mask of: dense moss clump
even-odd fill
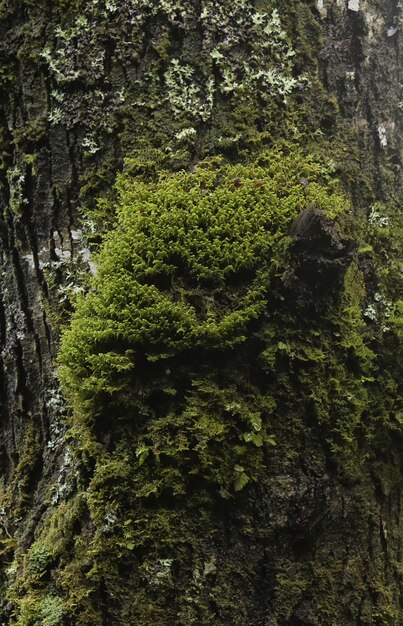
[[[115,224],[102,242],[95,260],[97,270],[85,295],[78,296],[71,325],[63,332],[59,372],[72,408],[70,436],[74,442],[77,495],[54,506],[43,520],[28,553],[17,552],[12,572],[18,572],[10,591],[17,626],[130,624],[233,625],[260,624],[262,611],[277,626],[291,622],[308,598],[317,625],[350,624],[344,607],[361,607],[364,595],[356,587],[367,564],[359,542],[340,555],[336,538],[314,555],[313,537],[334,532],[334,521],[325,522],[334,494],[325,467],[347,484],[361,482],[354,529],[346,530],[350,537],[363,532],[371,514],[367,506],[367,459],[385,491],[397,480],[381,461],[399,429],[401,357],[391,366],[390,355],[399,355],[400,304],[387,298],[396,291],[401,269],[394,262],[381,266],[388,254],[383,230],[387,221],[375,208],[369,225],[351,220],[349,205],[328,168],[295,148],[262,154],[249,164],[228,165],[218,158],[201,162],[192,172],[158,173],[131,160],[117,182],[115,205],[101,201],[98,208]],[[368,584],[376,595],[376,619],[369,604],[367,624],[394,624],[397,612],[382,578]],[[308,479],[305,486],[292,480],[302,466]],[[375,569],[380,572],[382,555],[372,554]],[[350,598],[343,606],[334,606],[334,596]],[[355,241],[365,236],[368,242],[360,247]],[[340,575],[348,565],[349,577]]]
[[[119,195],[115,228],[106,237],[97,260],[98,270],[89,293],[78,301],[71,329],[65,333],[60,357],[61,375],[79,413],[96,416],[108,402],[104,394],[109,394],[114,412],[119,403],[126,407],[134,388],[132,383],[149,364],[163,362],[186,350],[225,350],[244,342],[249,332],[249,324],[260,317],[273,296],[271,282],[284,268],[284,253],[292,239],[286,237],[288,228],[296,215],[309,205],[319,207],[331,218],[343,211],[346,201],[339,195],[331,193],[319,180],[325,176],[324,167],[306,160],[298,153],[290,157],[280,152],[264,156],[251,165],[225,166],[217,159],[201,163],[193,173],[162,174],[157,182],[143,182],[124,175],[119,177],[117,187]],[[310,178],[309,188],[301,181],[302,173]]]
[[[28,551],[17,550],[10,571],[9,598],[17,626],[90,626],[106,624],[187,625],[259,624],[263,613],[276,626],[291,624],[309,598],[309,610],[318,625],[349,623],[346,607],[366,606],[366,593],[376,594],[376,617],[370,607],[366,624],[395,624],[398,608],[386,585],[389,574],[375,578],[361,592],[359,586],[366,564],[360,539],[340,554],[337,525],[355,520],[356,528],[345,528],[349,537],[366,537],[374,513],[369,504],[374,476],[382,493],[390,493],[399,477],[398,462],[384,461],[392,445],[397,454],[401,419],[401,299],[400,245],[386,236],[391,223],[384,206],[374,205],[368,222],[353,219],[348,204],[324,159],[320,163],[295,146],[261,154],[248,164],[228,165],[218,157],[202,162],[191,172],[172,173],[129,160],[116,185],[116,202],[100,200],[98,212],[114,226],[104,237],[95,259],[96,270],[86,294],[78,296],[71,323],[62,336],[59,372],[72,409],[70,435],[74,456],[66,458],[66,480],[75,481],[74,495],[51,503]],[[344,518],[345,499],[335,514],[335,486],[327,470],[346,486],[356,484],[352,502],[358,513]],[[382,571],[382,553],[371,552],[373,571]],[[304,464],[302,483],[292,482]],[[342,606],[333,601],[342,594],[349,598]],[[331,538],[321,547],[321,533]]]
[[[340,195],[331,193],[324,182],[328,182],[324,167],[305,159],[298,151],[292,157],[280,152],[264,155],[251,165],[225,166],[217,159],[201,163],[193,173],[162,174],[157,182],[142,182],[126,175],[120,176],[117,186],[119,194],[115,228],[106,236],[97,260],[98,270],[89,293],[79,299],[71,327],[64,335],[60,357],[60,374],[74,407],[76,422],[87,421],[101,437],[112,432],[112,449],[115,443],[113,433],[136,432],[138,464],[152,465],[161,458],[170,458],[173,465],[162,481],[160,476],[152,488],[144,483],[141,490],[159,491],[165,482],[177,491],[185,491],[186,471],[175,466],[184,458],[190,472],[216,482],[224,489],[241,488],[258,469],[247,471],[242,465],[262,468],[264,442],[275,443],[270,435],[276,402],[250,382],[240,391],[238,377],[214,376],[210,366],[216,360],[236,358],[236,348],[242,350],[259,321],[279,297],[275,285],[286,270],[286,254],[292,240],[287,231],[294,218],[308,206],[317,207],[331,218],[343,210],[346,202]],[[257,343],[253,357],[257,358],[260,347]]]

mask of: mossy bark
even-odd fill
[[[334,170],[352,201],[356,224],[381,205],[397,207],[401,189],[401,3],[396,0],[340,0],[237,3],[237,25],[231,24],[229,3],[223,2],[222,22],[202,18],[204,4],[212,15],[213,5],[191,1],[166,2],[156,10],[146,2],[3,1],[0,5],[0,201],[0,260],[2,276],[0,292],[1,394],[0,466],[2,479],[0,519],[1,579],[1,620],[18,626],[72,624],[137,625],[200,624],[287,626],[398,625],[402,623],[402,433],[384,425],[373,432],[375,443],[369,447],[358,435],[354,454],[334,458],[319,409],[309,408],[287,423],[279,423],[276,436],[283,444],[272,451],[269,471],[230,499],[218,499],[205,488],[157,502],[144,530],[144,553],[136,556],[138,569],[128,569],[116,545],[112,551],[107,535],[90,558],[87,549],[102,525],[95,512],[106,510],[100,494],[130,485],[130,461],[125,458],[99,476],[99,489],[88,490],[93,470],[90,463],[80,465],[57,377],[57,355],[60,331],[69,321],[75,292],[89,281],[88,246],[95,246],[107,212],[96,208],[96,196],[104,196],[104,208],[114,201],[113,183],[127,156],[127,169],[142,175],[141,163],[148,159],[148,168],[192,169],[201,158],[220,154],[232,162],[279,144],[287,150],[302,142],[317,159],[334,160]],[[296,288],[287,294],[287,311],[308,327],[324,323],[314,295]],[[347,294],[364,293],[363,300],[372,303],[377,290],[376,261],[364,257],[358,283],[349,270],[343,279]],[[378,414],[400,412],[401,388],[385,379]],[[402,368],[397,343],[384,341],[378,355],[386,370]],[[278,383],[295,403],[306,400],[297,377],[280,378]],[[328,305],[340,300],[340,282],[335,281],[333,290],[323,296]],[[272,29],[274,48],[267,47],[259,26]],[[393,243],[383,246],[383,260],[399,253]],[[251,79],[268,68],[276,71],[276,77]],[[158,531],[174,552],[154,543]],[[223,41],[234,72],[221,60]],[[269,97],[261,95],[268,90],[260,80],[274,80]],[[235,369],[252,357],[247,349]],[[101,433],[102,444],[108,446],[108,432]],[[256,47],[248,40],[253,26]],[[353,237],[361,238],[352,219]]]

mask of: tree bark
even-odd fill
[[[0,508],[1,584],[0,615],[3,623],[24,626],[39,624],[226,624],[278,626],[394,625],[403,623],[402,584],[402,439],[397,431],[386,436],[386,443],[354,477],[346,477],[335,467],[315,425],[308,426],[304,442],[287,433],[286,451],[299,449],[295,456],[275,454],[272,473],[249,493],[219,506],[212,529],[200,527],[197,519],[188,520],[190,537],[200,534],[199,546],[183,546],[183,567],[193,567],[193,579],[180,571],[182,554],[178,552],[178,586],[144,584],[144,594],[160,608],[147,617],[126,606],[122,593],[130,594],[131,574],[122,567],[119,580],[95,582],[87,598],[69,597],[70,605],[85,606],[81,613],[65,613],[55,597],[66,600],[68,592],[59,590],[60,569],[72,584],[87,573],[65,570],[76,558],[69,546],[57,562],[48,559],[44,571],[39,568],[40,554],[28,561],[23,555],[38,541],[58,506],[64,535],[90,541],[95,528],[84,507],[87,480],[75,459],[66,406],[57,377],[57,355],[61,330],[68,324],[75,290],[83,287],[90,276],[89,248],[97,245],[96,197],[113,197],[112,185],[126,158],[145,158],[165,162],[171,169],[192,168],[203,157],[220,154],[235,162],[245,153],[281,142],[294,145],[302,134],[315,153],[334,157],[336,174],[351,197],[357,219],[370,212],[374,203],[391,203],[401,194],[401,2],[394,0],[299,0],[234,4],[244,22],[231,23],[231,8],[214,24],[202,15],[222,11],[206,1],[165,2],[159,9],[146,2],[105,2],[4,0],[0,4],[0,238],[0,335],[1,351]],[[272,19],[273,8],[285,33],[273,49],[250,42],[253,17],[258,11]],[[259,79],[250,78],[266,64],[279,72],[281,80],[269,98],[261,96]],[[232,43],[225,49],[237,80],[244,81],[247,94],[230,86],[229,66],[211,59],[227,36]],[[401,389],[392,389],[388,398],[399,405]],[[284,99],[280,91],[289,79],[293,82]],[[290,46],[296,51],[290,67],[286,54]]]

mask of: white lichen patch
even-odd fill
[[[96,266],[91,257],[91,253],[89,249],[84,247],[80,252],[81,258],[84,263],[88,265],[91,274],[95,275],[97,270],[96,271]]]
[[[368,217],[368,221],[371,226],[379,228],[387,228],[389,225],[389,217],[381,214],[378,209],[378,204],[376,203],[371,207],[371,211]]]
[[[69,232],[71,232],[71,237],[74,243],[75,242],[80,241],[82,238],[83,234],[81,229],[77,229],[75,230],[73,229]]]
[[[92,260],[90,251],[86,244],[85,232],[79,228],[75,229],[64,228],[60,231],[54,230],[47,246],[43,247],[38,254],[39,267],[44,273],[50,292],[60,305],[65,305],[85,290],[85,285],[89,274],[97,271]]]
[[[348,0],[348,9],[352,11],[356,11],[356,12],[360,10],[360,0]]]
[[[79,477],[78,471],[76,467],[75,460],[71,449],[68,445],[64,451],[58,473],[57,479],[52,488],[50,500],[51,505],[55,506],[58,503],[69,496],[73,492],[76,487],[76,482]]]
[[[178,141],[182,141],[186,140],[193,139],[196,137],[197,133],[196,129],[192,127],[190,127],[184,129],[176,134],[175,137]]]
[[[22,257],[27,263],[29,268],[33,270],[35,269],[35,265],[34,256],[32,253],[28,253],[22,256],[24,257]]]
[[[384,125],[379,125],[377,131],[378,129],[378,134],[381,147],[385,148],[388,144],[387,137],[386,129]]]
[[[39,267],[42,270],[47,267],[49,266],[51,253],[50,252],[50,245],[41,248],[38,253]]]
[[[94,155],[95,154],[100,150],[100,146],[98,145],[94,135],[91,134],[84,137],[81,143],[81,144],[84,149],[84,154],[90,155]]]

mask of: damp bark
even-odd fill
[[[209,2],[165,2],[157,11],[142,2],[4,2],[0,5],[0,345],[1,586],[0,613],[3,622],[21,626],[69,624],[207,624],[268,626],[399,625],[402,621],[402,589],[401,434],[388,432],[378,452],[349,474],[340,470],[312,412],[307,412],[306,432],[282,426],[283,445],[272,449],[272,468],[259,482],[244,488],[231,499],[216,500],[193,492],[194,506],[181,502],[177,511],[169,512],[170,502],[158,502],[172,524],[181,522],[181,510],[189,515],[173,556],[148,546],[136,573],[125,569],[124,561],[98,576],[98,562],[80,562],[80,546],[92,541],[101,524],[88,514],[87,491],[92,469],[83,469],[72,448],[78,444],[69,432],[69,411],[57,377],[57,357],[61,330],[69,324],[75,293],[87,287],[94,269],[89,259],[100,231],[109,227],[98,222],[96,197],[114,203],[114,178],[125,166],[138,174],[140,160],[172,170],[192,169],[204,157],[221,155],[231,163],[279,143],[291,145],[302,137],[316,158],[333,156],[336,176],[351,199],[357,221],[401,195],[401,1],[342,0],[236,3],[237,25],[232,24],[225,1],[215,17]],[[312,250],[319,239],[325,256],[344,258],[343,273],[360,244],[346,243],[315,206],[293,224],[300,284],[290,282],[288,296],[297,305],[308,298],[312,286],[303,281],[316,273]],[[368,294],[377,292],[372,263],[361,266]],[[397,412],[401,389],[390,388],[382,401]],[[56,557],[50,545],[63,534],[64,542]],[[272,49],[262,35],[261,23],[273,37]],[[298,232],[304,220],[311,223],[303,238]],[[106,448],[111,433],[98,434]]]

